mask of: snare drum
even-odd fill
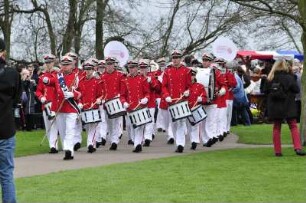
[[[48,118],[48,120],[52,120],[55,116],[55,112],[51,110],[51,108],[52,102],[49,102],[44,105],[44,110]]]
[[[121,102],[119,98],[120,97],[115,97],[117,98],[114,98],[105,102],[105,106],[107,114],[108,114],[108,118],[111,119],[116,118],[121,116],[126,115],[126,111]]]
[[[138,127],[152,122],[152,117],[148,108],[146,107],[144,108],[139,109],[129,112],[128,111],[128,115],[132,125],[133,125],[133,128],[137,128]]]
[[[196,78],[197,82],[203,85],[208,96],[207,97],[209,102],[213,100],[214,100],[215,96],[215,73],[214,69],[208,68],[198,68],[197,71]]]
[[[89,110],[85,110],[81,112],[81,115],[82,121],[84,124],[95,123],[96,123],[101,121],[101,117],[100,110],[98,109],[91,109]]]
[[[191,112],[189,108],[188,103],[187,101],[183,101],[179,102],[169,106],[169,111],[172,118],[172,122],[185,118],[191,115]]]
[[[198,105],[198,106],[192,108],[191,111],[192,115],[188,117],[188,119],[191,125],[193,126],[202,121],[207,117],[207,114],[205,110],[202,105]]]

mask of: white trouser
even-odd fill
[[[227,104],[227,121],[226,132],[230,132],[231,122],[232,116],[233,104],[233,100],[226,100]]]
[[[47,115],[46,114],[44,110],[43,112],[43,117],[45,126],[46,134],[47,137],[49,142],[49,146],[50,148],[54,147],[54,148],[58,149],[58,130],[55,119],[57,118],[53,118],[52,120],[49,120]]]
[[[119,134],[120,132],[119,136],[123,134],[123,118],[124,117],[120,116],[119,123]]]
[[[74,134],[73,142],[74,144],[78,143],[82,143],[82,124],[81,115],[79,115],[79,119],[77,120],[76,127],[75,136]]]
[[[119,136],[121,135],[120,130],[120,121],[122,124],[122,116],[119,116],[121,117],[111,119],[107,118],[106,118],[109,134],[109,139],[110,143],[113,143],[118,144],[119,142]]]
[[[141,145],[143,140],[144,125],[143,125],[139,127],[138,127],[134,129],[133,127],[132,132],[132,134],[134,138],[134,147],[138,146],[136,145]]]
[[[185,119],[181,119],[171,123],[172,127],[173,134],[175,138],[176,144],[178,146],[180,145],[184,147],[185,145],[185,132],[187,131],[186,128],[187,128],[186,125],[186,119],[184,118]]]
[[[73,139],[76,133],[77,127],[77,119],[79,119],[79,117],[77,113],[58,113],[56,120],[56,123],[58,127],[59,132],[61,136],[63,145],[63,150],[68,150],[72,152],[72,157],[74,153],[73,146],[74,148],[74,144]]]
[[[108,130],[107,127],[106,116],[107,116],[105,111],[102,104],[101,106],[100,104],[99,108],[101,116],[101,122],[98,123],[97,130],[96,139],[99,143],[100,142],[102,141],[102,137],[104,139],[106,139],[107,131]]]
[[[187,129],[187,134],[188,134],[190,138],[190,142],[200,143],[199,135],[200,131],[200,123],[202,122],[197,123],[196,125],[192,126],[188,120],[186,121]]]
[[[212,137],[216,137],[217,119],[216,115],[217,111],[217,106],[216,104],[213,104],[209,105],[204,105],[204,108],[207,114],[207,115],[206,119],[201,122],[200,125],[200,131],[203,143],[206,143],[208,140],[214,138]]]
[[[96,148],[96,144],[97,136],[96,138],[97,132],[98,123],[89,123],[91,124],[87,124],[84,126],[86,130],[87,134],[87,148],[89,145],[93,145],[94,148]]]
[[[223,108],[217,108],[217,136],[222,135],[223,135],[224,132],[226,132],[227,120],[227,108],[225,107],[221,107]]]
[[[133,130],[133,127],[131,123],[130,119],[128,115],[125,116],[126,126],[126,130],[128,139],[134,141],[134,138],[132,130]]]
[[[144,127],[144,139],[152,140],[152,134],[154,134],[154,118],[155,108],[149,108],[150,113],[152,117],[152,122],[150,123],[145,124]]]
[[[164,130],[167,130],[164,128],[165,124],[163,122],[163,114],[161,112],[162,109],[159,108],[160,102],[161,99],[159,98],[156,99],[158,110],[156,121],[156,129],[160,128]]]
[[[171,139],[169,138],[174,138],[174,135],[171,123],[172,123],[170,114],[168,110],[163,109],[159,109],[159,111],[158,115],[160,115],[160,118],[158,118],[162,120],[159,121],[161,125],[160,128],[163,128],[161,129],[166,130],[167,136],[167,140]]]

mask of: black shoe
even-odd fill
[[[106,142],[106,139],[102,138],[102,140],[101,145],[104,146],[105,146]]]
[[[96,149],[92,146],[94,145],[89,145],[88,147],[88,151],[86,152],[91,153],[92,153],[96,151]]]
[[[119,137],[119,139],[121,139],[123,135],[122,133]]]
[[[193,142],[191,144],[191,148],[189,149],[194,150],[195,150],[197,146],[197,143]]]
[[[213,145],[213,141],[214,140],[210,139],[205,143],[204,142],[203,147],[211,147]]]
[[[226,136],[230,134],[230,131],[227,131],[226,134]]]
[[[116,143],[112,143],[110,148],[108,149],[111,150],[117,150],[117,144]]]
[[[65,153],[65,158],[64,156],[63,160],[71,160],[75,157],[72,156],[72,152],[70,150],[66,150]]]
[[[145,141],[143,145],[145,147],[149,147],[151,142],[149,139],[145,139]]]
[[[174,138],[170,138],[167,142],[167,144],[174,144]]]
[[[133,152],[138,153],[142,151],[142,146],[141,145],[137,145],[135,149],[134,148]]]
[[[223,135],[219,135],[218,138],[220,142],[222,142],[224,138]]]
[[[156,139],[155,138],[155,134],[152,134],[152,140]]]
[[[215,144],[218,140],[218,138],[214,137],[212,139],[212,144]]]
[[[305,152],[300,149],[296,149],[296,151],[295,149],[296,155],[301,156],[305,156],[306,154],[306,152]]]
[[[184,149],[184,147],[180,145],[179,145],[176,150],[175,152],[180,153],[182,153]]]
[[[224,139],[227,135],[227,132],[224,132],[223,135]]]
[[[77,150],[81,148],[81,144],[79,142],[75,144],[74,147],[74,151],[79,151]]]
[[[162,128],[158,128],[157,130],[158,132],[162,132],[164,130]]]
[[[134,142],[132,140],[128,140],[128,145],[134,145]]]
[[[99,148],[102,144],[102,142],[96,142],[96,148]]]
[[[51,147],[49,153],[52,154],[58,153],[58,150],[56,148],[52,147],[52,149]]]
[[[282,153],[275,153],[275,156],[278,157],[282,157],[283,156]]]
[[[162,132],[166,132],[166,130],[162,130]]]

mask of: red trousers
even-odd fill
[[[299,131],[297,125],[296,119],[286,119],[287,122],[289,126],[291,134],[293,145],[295,150],[300,149],[302,149],[301,144]],[[277,153],[281,153],[281,128],[282,120],[276,120],[274,121],[273,130],[273,138],[274,152]]]

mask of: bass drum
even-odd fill
[[[205,89],[207,96],[208,102],[210,102],[215,99],[215,73],[214,69],[208,68],[197,68],[197,72],[196,77],[197,82],[201,84],[205,87]]]

